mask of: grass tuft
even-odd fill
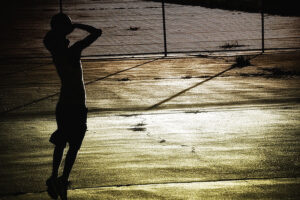
[[[232,67],[236,67],[240,68],[244,67],[249,66],[251,65],[250,60],[245,58],[244,56],[240,56],[236,57],[236,63],[232,65],[234,66]]]
[[[140,29],[140,27],[136,27],[130,26],[131,27],[127,30],[134,31],[136,31]]]
[[[230,43],[228,42],[221,46],[220,47],[224,49],[229,49],[234,48],[243,47],[246,45],[242,45],[238,44],[238,41],[237,41]]]

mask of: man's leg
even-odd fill
[[[69,113],[70,115],[71,116],[67,119],[71,121],[69,125],[70,129],[68,141],[69,145],[69,149],[66,156],[65,160],[65,164],[62,177],[61,178],[66,182],[68,181],[70,173],[75,162],[77,155],[78,151],[80,148],[86,132],[87,128],[86,121],[87,123],[87,108],[83,105],[84,106],[77,107]]]
[[[77,155],[79,149],[76,147],[70,146],[66,156],[64,169],[62,177],[65,181],[68,181],[70,173],[75,162]]]
[[[57,181],[58,171],[62,158],[64,150],[64,146],[58,146],[56,145],[54,149],[53,156],[53,163],[52,174],[50,178],[48,179],[47,179],[46,183],[47,187],[47,191],[49,195],[52,199],[56,199],[58,198]]]
[[[64,146],[60,146],[56,145],[54,149],[53,158],[52,175],[53,178],[55,178],[59,175],[58,174],[59,167],[61,163],[64,150]]]
[[[69,181],[68,181],[70,173],[75,162],[76,158],[79,148],[71,146],[70,146],[65,159],[65,164],[64,168],[63,175],[56,180],[58,180],[59,190],[58,188],[58,193],[62,200],[67,200],[67,191],[69,183]]]

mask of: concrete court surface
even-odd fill
[[[234,63],[235,57],[225,56],[201,56],[177,58],[118,59],[112,60],[85,60],[83,64],[87,93],[87,103],[89,110],[87,133],[70,178],[72,183],[69,193],[69,199],[299,199],[300,173],[299,147],[300,139],[300,99],[299,60],[300,52],[267,53],[251,59],[251,66],[226,70]],[[53,146],[48,142],[49,136],[56,128],[54,113],[55,105],[58,99],[59,81],[53,66],[47,62],[17,62],[2,64],[0,84],[1,89],[0,146],[0,199],[49,199],[46,192],[45,181],[51,173],[51,158]]]

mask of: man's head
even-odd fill
[[[50,21],[52,31],[63,35],[67,35],[71,33],[74,29],[72,22],[70,18],[70,17],[65,14],[61,13],[54,15],[51,19],[51,23]]]
[[[44,38],[43,42],[44,42],[45,47],[53,54],[54,53],[58,53],[63,51],[68,48],[70,42],[65,36],[61,34],[57,34],[57,32],[51,31],[49,31]]]

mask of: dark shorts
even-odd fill
[[[49,141],[54,144],[58,146],[65,147],[68,142],[70,147],[74,147],[79,149],[81,145],[87,129],[87,124],[86,126],[87,118],[87,111],[88,111],[85,105],[63,105],[59,103],[58,102],[56,109],[56,113],[57,129],[51,136]]]

